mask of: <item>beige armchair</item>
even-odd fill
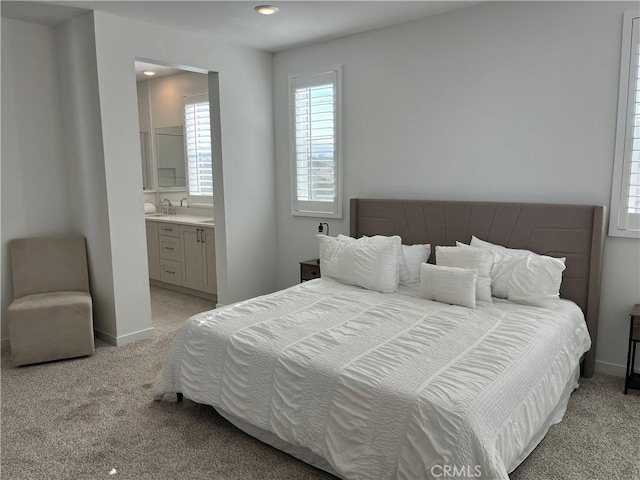
[[[92,307],[89,285],[85,238],[81,236],[67,237],[19,239],[10,241],[9,248],[13,280],[14,300],[8,308],[8,325],[12,357],[15,366],[90,355],[94,353],[94,341]]]

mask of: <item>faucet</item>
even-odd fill
[[[170,200],[165,198],[164,198],[162,199],[161,200],[161,205],[164,206],[164,213],[169,215],[173,215],[177,214]]]
[[[186,205],[187,207],[189,206],[188,201],[189,200],[185,197],[180,200],[180,206],[182,207]],[[185,203],[183,206],[183,202],[185,202]]]

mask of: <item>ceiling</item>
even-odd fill
[[[482,2],[474,1],[294,1],[272,1],[258,0],[253,2],[241,0],[231,1],[82,1],[1,1],[2,16],[30,22],[55,25],[90,10],[96,10],[174,29],[206,36],[215,39],[271,52],[275,52],[405,22],[462,8]],[[253,6],[270,3],[280,8],[279,14],[263,17],[254,12]]]

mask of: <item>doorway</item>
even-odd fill
[[[176,330],[192,315],[215,308],[217,297],[213,200],[213,158],[212,139],[220,138],[219,122],[213,121],[210,107],[208,74],[198,71],[186,70],[148,61],[135,61],[140,137],[140,158],[143,181],[141,187],[144,192],[152,324],[157,333],[166,333]]]

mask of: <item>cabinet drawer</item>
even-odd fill
[[[160,253],[160,257],[167,260],[180,261],[181,259],[181,245],[179,237],[175,237],[160,235],[159,237]]]
[[[180,237],[180,228],[178,224],[168,223],[163,223],[159,222],[159,235],[162,235],[174,237]]]
[[[633,340],[640,341],[640,316],[634,316],[633,318],[633,322],[632,337],[631,337]]]
[[[181,263],[169,260],[161,259],[161,280],[165,282],[170,283],[177,285],[182,285],[182,270]]]

